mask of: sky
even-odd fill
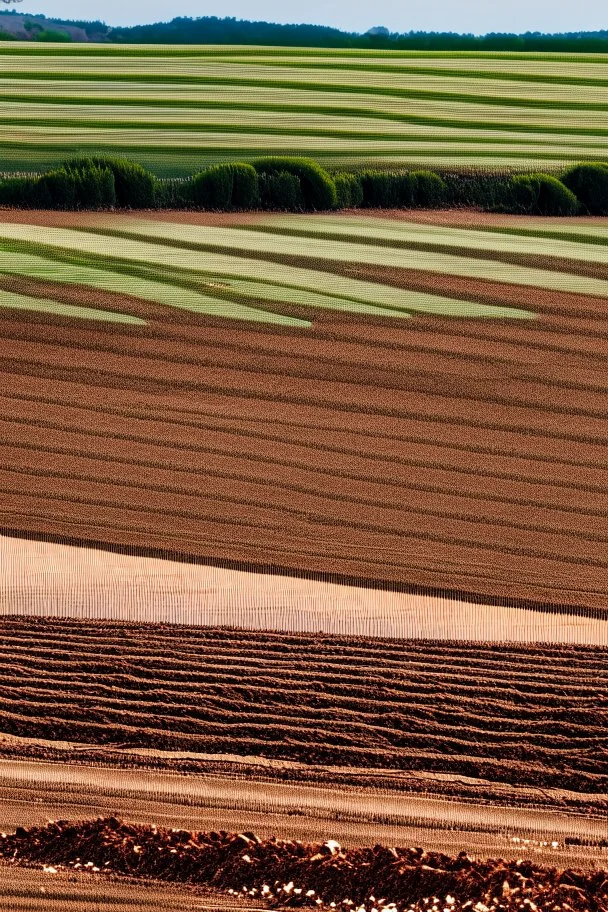
[[[48,17],[105,21],[108,25],[130,25],[169,20],[176,16],[229,16],[238,18],[287,23],[301,22],[334,26],[349,31],[365,31],[370,27],[382,25],[392,31],[405,32],[412,30],[470,32],[480,34],[495,31],[515,32],[536,31],[552,32],[608,29],[608,8],[603,0],[511,0],[497,3],[492,0],[406,0],[376,0],[372,4],[359,0],[263,0],[176,0],[169,4],[159,0],[41,0],[24,0],[6,7],[20,12],[43,13]]]

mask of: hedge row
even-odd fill
[[[265,158],[246,163],[219,164],[205,169],[184,180],[157,178],[136,162],[102,156],[74,158],[58,168],[37,176],[0,178],[0,204],[18,207],[51,209],[170,208],[192,208],[224,211],[254,209],[307,211],[365,207],[402,208],[474,207],[482,210],[525,214],[562,216],[580,214],[608,215],[608,163],[585,163],[573,166],[558,178],[547,174],[437,173],[425,170],[395,172],[374,170],[330,174],[313,161],[302,158]]]

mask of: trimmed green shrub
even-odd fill
[[[116,203],[115,181],[113,173],[109,168],[103,168],[93,165],[89,168],[83,169],[76,172],[77,190],[77,202],[82,208],[95,209],[113,208]]]
[[[116,202],[118,206],[129,208],[150,208],[154,206],[154,175],[139,164],[125,159],[105,158],[101,157],[93,159],[96,164],[107,167],[113,172],[115,184]]]
[[[259,176],[266,174],[289,173],[298,178],[304,203],[303,208],[314,210],[324,210],[337,208],[337,197],[335,184],[328,172],[312,160],[304,158],[272,157],[255,160],[252,164]]]
[[[416,181],[411,172],[398,173],[381,171],[365,171],[360,176],[363,194],[363,205],[367,207],[392,208],[411,208],[414,204]]]
[[[206,208],[226,211],[232,208],[243,209],[250,209],[259,205],[258,175],[253,166],[245,163],[226,163],[216,165],[199,172],[181,185],[188,185],[177,188],[178,196],[192,204]]]
[[[590,162],[577,165],[569,169],[562,176],[561,181],[577,198],[582,206],[591,215],[608,215],[608,164]]]
[[[515,175],[510,181],[510,201],[511,211],[534,215],[557,216],[568,216],[575,215],[579,209],[579,202],[574,193],[555,177],[540,173]]]
[[[465,208],[474,208],[486,211],[495,211],[507,205],[509,195],[511,175],[504,173],[491,173],[479,171],[460,172],[440,174],[446,185],[446,205],[450,207]]]
[[[34,192],[35,205],[41,208],[64,209],[76,209],[77,195],[77,178],[73,172],[62,167],[48,172],[40,177]]]
[[[29,208],[35,205],[35,196],[40,178],[36,176],[32,177],[14,177],[4,178],[0,180],[0,205]]]
[[[154,175],[139,164],[130,160],[105,156],[93,156],[89,158],[76,158],[67,162],[65,166],[73,169],[93,165],[102,168],[108,168],[114,175],[116,206],[127,208],[152,208],[154,204],[154,197],[155,179]]]
[[[98,166],[92,158],[68,161],[63,168],[72,176],[75,182],[75,199],[74,203],[77,208],[92,209],[113,208],[116,203],[116,195],[114,174],[107,166]]]
[[[113,206],[115,199],[113,174],[109,169],[98,167],[83,159],[81,167],[74,167],[72,163],[49,171],[39,176],[29,177],[10,178],[0,181],[0,202],[6,205],[62,210],[107,208]]]
[[[362,173],[360,176],[363,198],[363,206],[368,207],[393,208],[399,205],[397,185],[394,175],[387,172],[370,170]]]
[[[249,209],[257,207],[260,201],[258,173],[252,165],[244,163],[235,163],[228,166],[232,172],[233,178],[231,204],[233,208],[242,209]]]
[[[301,211],[305,209],[305,202],[299,178],[290,172],[276,172],[260,173],[259,178],[259,188],[261,208],[273,210]]]
[[[448,188],[446,183],[439,175],[434,172],[423,170],[419,170],[410,173],[410,178],[414,181],[413,198],[413,205],[422,208],[436,208],[446,205],[447,200]]]
[[[216,165],[199,172],[192,177],[191,186],[193,201],[196,205],[206,209],[221,210],[225,211],[231,208],[233,184],[233,174],[230,168],[225,165]]]
[[[414,172],[407,172],[396,175],[397,194],[400,208],[413,208],[416,204],[417,180]]]
[[[339,172],[332,175],[333,180],[336,188],[337,202],[337,208],[356,208],[361,206],[363,202],[363,190],[360,175],[348,172]]]

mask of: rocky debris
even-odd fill
[[[40,863],[48,874],[63,868],[154,878],[167,881],[210,886],[263,901],[271,908],[290,906],[324,907],[341,912],[456,912],[509,912],[515,910],[534,912],[608,912],[608,870],[583,871],[539,865],[529,860],[507,861],[500,859],[474,860],[463,851],[456,857],[417,848],[391,848],[376,844],[373,848],[344,849],[334,839],[322,844],[307,844],[297,840],[260,839],[254,833],[200,832],[130,824],[113,817],[81,822],[53,821],[42,827],[18,828],[14,834],[0,834],[0,858],[18,863]]]

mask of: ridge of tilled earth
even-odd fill
[[[605,648],[438,643],[430,641],[382,641],[189,627],[187,633],[155,626],[67,620],[7,617],[1,620],[0,668],[2,732],[15,737],[224,755],[255,756],[315,765],[435,772],[484,779],[497,784],[571,790],[601,800],[608,789],[605,738],[608,692]]]
[[[62,867],[204,885],[256,897],[272,908],[288,906],[328,907],[347,912],[414,912],[424,909],[483,912],[509,912],[513,910],[564,910],[572,912],[608,912],[608,870],[585,871],[540,865],[526,859],[508,862],[501,859],[474,860],[463,851],[456,857],[417,848],[393,848],[377,845],[371,848],[345,850],[334,839],[322,844],[309,844],[296,840],[259,839],[254,833],[200,832],[129,824],[112,817],[83,822],[51,821],[46,827],[18,828],[13,835],[0,834],[0,857],[19,863],[42,863],[50,875]]]

